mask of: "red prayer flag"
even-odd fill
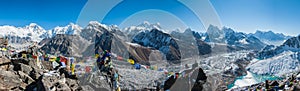
[[[123,60],[123,57],[119,56],[118,55],[117,60],[121,60],[119,61]]]
[[[86,69],[85,67],[86,72],[90,72],[91,71],[91,67],[90,66],[86,66]]]
[[[60,62],[64,62],[67,66],[67,58],[61,56],[60,58]]]
[[[37,59],[37,56],[33,55],[31,56],[35,59]]]

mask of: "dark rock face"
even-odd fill
[[[37,44],[42,46],[50,42],[51,40],[51,38],[46,38],[42,40]]]
[[[257,55],[260,59],[263,59],[271,57],[276,55],[275,50],[273,49],[277,48],[273,45],[268,45],[260,51]]]
[[[246,36],[242,33],[235,33],[235,31],[234,31],[230,28],[226,29],[222,29],[225,30],[225,37],[227,40],[227,44],[232,45],[234,45],[236,41],[238,41],[240,39],[244,39]]]
[[[300,36],[296,36],[298,37],[293,37],[289,39],[285,42],[284,43],[282,46],[284,46],[292,48],[299,49],[300,47]]]
[[[100,47],[102,50],[106,50],[111,51],[111,46],[113,38],[114,37],[113,34],[112,34],[107,31],[105,32],[104,33],[100,35],[100,33],[98,33],[96,34],[95,47],[95,51],[99,50]]]
[[[124,45],[126,37],[117,27],[109,26],[104,25],[96,22],[90,22],[88,26],[86,28],[79,30],[81,31],[77,34],[58,34],[49,39],[45,39],[38,44],[42,46],[41,50],[42,49],[45,53],[50,54],[61,54],[65,56],[71,56],[83,58],[84,57],[94,55],[95,52],[99,50],[99,51],[108,50],[119,55],[124,55],[128,56],[128,54],[126,46]]]
[[[183,59],[186,58],[194,57],[195,56],[202,55],[209,54],[211,50],[210,45],[209,45],[201,40],[203,36],[206,36],[203,34],[201,34],[197,32],[191,30],[191,29],[187,29],[182,33],[175,31],[171,32],[171,34],[170,34],[176,41],[179,46],[181,54]]]
[[[206,43],[205,42],[201,40],[197,40],[197,44],[200,56],[201,55],[203,55],[208,54],[212,52],[211,47],[211,46]]]
[[[182,59],[181,58],[181,54],[179,50],[179,47],[175,40],[168,34],[164,33],[163,32],[156,29],[152,29],[154,30],[143,32],[142,32],[133,37],[132,43],[137,43],[143,46],[147,47],[151,47],[156,49],[159,50],[166,55],[167,60],[173,61]]]
[[[79,56],[83,56],[83,52],[86,50],[90,43],[81,37],[82,36],[76,35],[65,35],[59,34],[54,37],[49,40],[51,41],[46,42],[42,47],[41,49],[46,53],[51,54],[61,54],[65,56],[73,56],[77,57]]]
[[[203,70],[204,69],[199,68],[195,70],[192,76],[192,77],[195,76],[196,80],[196,82],[199,82],[201,80],[202,81],[206,81],[207,77]]]
[[[172,86],[176,81],[177,80],[173,74],[172,76],[168,77],[170,78],[166,80],[164,85],[164,89],[167,90],[171,88]]]
[[[195,68],[197,69],[189,70],[184,71],[187,72],[186,75],[187,73],[188,75],[188,72],[192,72],[192,75],[183,77],[177,78],[173,77],[175,76],[173,75],[166,80],[164,86],[164,90],[179,91],[186,91],[184,90],[190,91],[188,90],[195,91],[202,91],[203,89],[203,84],[206,82],[207,78],[206,74],[204,72],[201,68]]]
[[[92,48],[86,48],[89,49],[85,52],[88,52],[88,50],[93,50],[95,54],[96,53],[99,51],[102,51],[107,50],[118,55],[126,56],[127,58],[128,54],[128,47],[125,42],[125,37],[120,30],[113,30],[109,31],[105,29],[103,30],[99,29],[102,31],[101,32],[97,31],[95,34],[95,39],[94,44],[90,46]]]
[[[192,33],[191,29],[186,29],[188,30],[184,30],[186,31],[182,33],[175,31],[171,32],[171,34],[170,34],[175,40],[177,44],[178,44],[182,59],[188,58],[190,57],[197,56],[198,54],[196,42],[193,36],[193,31]]]
[[[31,42],[32,41],[31,37],[22,37],[10,35],[6,36],[10,38],[11,39],[7,42],[12,43],[17,43],[22,44],[27,42]]]

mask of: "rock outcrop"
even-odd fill
[[[0,90],[36,90],[40,91],[59,90],[69,90],[67,91],[73,90],[71,91],[78,90],[82,90],[82,89],[79,85],[79,81],[69,76],[61,71],[64,69],[60,69],[60,71],[48,71],[53,69],[49,67],[46,67],[51,63],[46,61],[42,62],[43,67],[42,68],[38,68],[34,60],[30,58],[28,59],[17,59],[15,58],[11,60],[4,57],[0,58]]]

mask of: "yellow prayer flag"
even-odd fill
[[[135,65],[134,60],[130,59],[126,60],[131,64],[134,65],[134,63]]]
[[[95,58],[98,58],[99,56],[99,54],[95,54]]]
[[[7,51],[7,49],[6,48],[2,48],[2,51]]]
[[[168,75],[173,75],[175,73],[173,72],[169,72]]]
[[[158,70],[158,68],[159,67],[155,66],[154,65],[153,70]]]
[[[56,60],[56,57],[51,57],[50,60],[50,62],[52,62]]]
[[[22,56],[22,58],[27,58],[27,54],[23,53]]]
[[[121,91],[120,87],[117,87],[117,91]]]
[[[72,71],[72,75],[76,74],[75,73],[75,64],[72,64],[71,71]]]

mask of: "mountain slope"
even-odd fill
[[[152,31],[148,31],[142,32],[133,37],[132,43],[136,43],[146,47],[151,47],[156,49],[159,50],[166,55],[167,60],[173,61],[177,61],[181,59],[181,54],[179,50],[179,47],[176,41],[168,34],[162,32],[162,31],[155,29],[150,30]]]
[[[248,70],[255,73],[259,74],[263,74],[281,76],[289,73],[298,72],[300,68],[300,52],[300,36],[296,36],[298,37],[293,37],[287,40],[286,42],[279,46],[275,46],[277,47],[271,45],[267,46],[257,54],[259,59],[263,59],[258,62],[253,64],[248,67]]]
[[[216,26],[210,25],[207,30],[206,32],[207,34],[205,41],[208,42],[221,43],[225,43],[225,34],[223,30],[221,30]]]
[[[263,42],[269,45],[280,45],[286,40],[290,38],[291,38],[291,36],[287,36],[281,33],[275,33],[271,31],[266,31],[268,32],[258,30],[253,34],[248,34],[256,37],[259,39]]]
[[[251,35],[245,34],[247,33],[237,32],[233,30],[234,29],[224,27],[221,29],[218,28],[218,27],[211,25],[210,25],[207,31],[207,33],[206,37],[204,41],[207,42],[221,44],[227,44],[229,48],[221,49],[224,50],[232,50],[232,48],[238,50],[242,49],[245,50],[259,50],[265,46],[265,44],[255,37]]]
[[[71,56],[81,57],[84,56],[88,56],[95,55],[93,54],[97,51],[109,50],[115,53],[122,53],[126,51],[128,49],[122,44],[121,40],[123,39],[119,38],[118,31],[111,26],[107,26],[99,23],[95,21],[91,21],[88,26],[82,29],[76,25],[72,24],[65,27],[61,28],[61,30],[54,29],[53,31],[55,31],[53,37],[51,38],[46,39],[40,42],[40,45],[42,45],[42,49],[47,53],[54,54],[57,52],[61,51],[61,53],[57,53],[62,55]]]
[[[300,54],[299,52],[295,52],[288,51],[284,52],[283,52],[271,58],[263,60],[259,60],[259,61],[248,66],[247,69],[252,72],[261,75],[269,75],[282,76],[291,73],[299,72],[300,68],[299,69],[300,65]]]
[[[262,50],[258,53],[258,57],[261,59],[271,58],[272,57],[281,53],[285,51],[300,52],[300,36],[296,36],[298,37],[293,37],[287,40],[281,45],[276,47],[272,46],[267,46]]]
[[[201,52],[204,51],[210,50],[210,48],[206,49],[200,49],[199,46],[201,46],[207,43],[204,42],[200,43],[199,43],[201,40],[197,38],[200,38],[200,35],[198,37],[197,34],[199,34],[200,33],[195,32],[190,29],[186,29],[183,33],[177,32],[179,31],[174,31],[170,34],[175,40],[179,46],[179,49],[181,53],[182,57],[183,58],[187,58],[195,56],[208,54],[210,52]],[[195,35],[197,36],[196,38]]]
[[[81,57],[83,56],[82,53],[87,48],[90,43],[89,43],[79,36],[77,35],[69,35],[59,34],[54,37],[48,42],[44,44],[44,45],[40,48],[47,53],[52,54],[63,54],[65,56],[70,56]]]
[[[233,29],[224,27],[222,30],[225,32],[225,38],[226,42],[228,45],[232,45],[240,47],[244,49],[250,49],[259,50],[265,46],[265,44],[255,37],[251,35],[248,35],[244,33],[240,32],[235,32]]]

